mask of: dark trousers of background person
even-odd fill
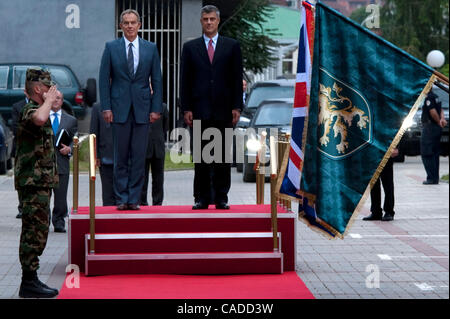
[[[113,123],[114,165],[114,189],[117,200],[117,204],[139,204],[144,180],[144,171],[146,152],[146,148],[148,144],[148,137],[149,123],[141,124],[136,123],[132,106],[126,123]]]
[[[442,132],[441,127],[434,123],[427,123],[423,125],[422,134],[420,143],[421,149],[421,156],[422,160],[427,176],[427,182],[438,183],[439,181],[439,167],[440,145],[440,140]]]
[[[145,169],[144,173],[145,175],[144,184],[142,189],[141,200],[141,205],[148,206],[147,196],[149,180],[149,173],[151,167],[152,181],[152,205],[162,205],[163,201],[164,193],[164,165],[165,159],[152,157],[153,158],[147,158],[145,164]]]
[[[376,216],[382,216],[381,199],[381,183],[382,183],[385,195],[383,210],[388,214],[394,215],[394,188],[393,165],[393,160],[391,157],[387,162],[378,179],[374,185],[370,193],[371,197],[371,213]]]
[[[68,214],[67,195],[69,179],[69,174],[59,174],[59,186],[53,189],[54,197],[54,205],[51,216],[51,220],[54,228],[65,228],[65,218]]]
[[[102,188],[102,200],[103,206],[114,206],[116,205],[116,201],[115,196],[113,185],[113,165],[111,164],[101,164],[99,168],[101,180]]]
[[[217,204],[224,202],[224,203],[228,203],[228,194],[231,184],[231,163],[226,162],[227,157],[226,152],[231,153],[231,145],[225,145],[225,128],[232,128],[232,124],[224,121],[206,120],[201,120],[201,137],[204,131],[209,128],[216,128],[221,132],[222,154],[221,162],[217,163],[213,160],[212,164],[205,162],[203,156],[203,148],[211,142],[212,138],[211,136],[209,140],[201,140],[201,159],[200,163],[195,163],[194,170],[195,174],[194,179],[194,192],[198,189],[198,198],[200,202],[207,204],[213,202]],[[214,160],[214,148],[212,148],[211,156]],[[214,199],[210,197],[214,195]]]

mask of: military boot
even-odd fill
[[[58,295],[58,290],[49,287],[38,279],[36,272],[24,272],[21,283],[19,292],[19,296],[23,298],[52,298]]]

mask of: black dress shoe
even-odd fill
[[[17,219],[21,219],[22,218],[22,214],[20,211],[16,216]]]
[[[382,217],[382,221],[390,221],[394,220],[394,216],[393,214],[385,213],[386,214]]]
[[[203,203],[204,202],[197,202],[193,205],[192,209],[195,210],[208,209],[208,205]]]
[[[117,210],[122,211],[126,210],[128,209],[128,205],[126,204],[120,204],[117,206]]]
[[[382,215],[377,215],[372,213],[368,216],[363,218],[363,220],[367,221],[382,220]]]
[[[36,278],[32,280],[22,280],[19,291],[19,296],[23,298],[52,298],[58,295],[58,290],[49,288],[44,284]]]
[[[55,227],[54,232],[57,233],[66,233],[66,232],[65,228],[61,227]]]
[[[128,204],[128,209],[131,210],[140,210],[140,206],[137,204]]]
[[[219,209],[226,210],[230,209],[230,206],[225,202],[221,202],[217,204],[216,205],[216,209]]]
[[[426,180],[422,182],[424,183],[422,184],[427,185],[435,185],[440,183],[438,181],[434,181]]]

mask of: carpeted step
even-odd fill
[[[253,251],[248,252],[240,252],[192,253],[174,253],[110,254],[86,254],[85,274],[88,276],[101,275],[130,274],[238,274],[279,274],[283,273],[283,255],[281,252]]]
[[[272,232],[207,232],[203,233],[135,233],[95,234],[95,253],[134,253],[189,252],[216,252],[233,251],[237,252],[246,251],[273,251],[273,236]],[[85,239],[87,245],[89,243],[90,235],[86,234]],[[281,249],[281,234],[278,232],[278,239]]]
[[[225,274],[248,273],[283,273],[283,254],[273,250],[273,238],[271,232],[251,232],[223,233],[141,233],[109,234],[95,234],[95,253],[90,252],[90,234],[85,234],[85,263],[86,275],[135,274]],[[278,241],[281,248],[281,234],[278,232]]]

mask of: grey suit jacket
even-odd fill
[[[72,137],[77,133],[78,128],[77,119],[69,114],[62,110],[61,121],[59,125],[58,131],[55,138],[55,142],[56,144],[56,139],[60,132],[63,128],[67,130]],[[59,150],[55,150],[57,159],[57,168],[58,174],[70,174],[70,157],[60,154]],[[73,144],[72,142],[70,146],[72,148]]]

